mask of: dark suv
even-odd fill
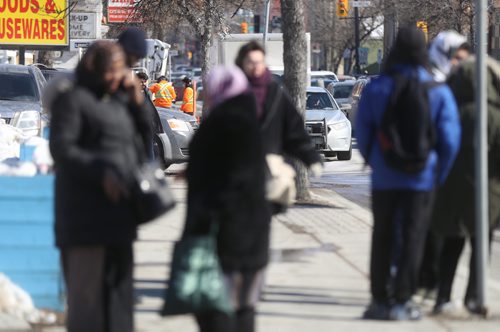
[[[31,66],[4,64],[0,64],[0,116],[6,123],[18,128],[23,131],[25,135],[40,135],[41,125],[42,101],[42,90],[46,82],[44,77],[38,68]]]

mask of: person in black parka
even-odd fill
[[[294,105],[290,96],[285,88],[273,78],[272,74],[265,64],[265,51],[258,41],[251,41],[241,47],[234,63],[242,69],[249,81],[252,92],[256,100],[257,117],[260,124],[264,150],[265,154],[275,154],[299,160],[308,167],[313,176],[320,177],[323,168],[321,158],[305,128],[304,119]],[[273,213],[283,212],[287,207],[273,205]]]
[[[254,99],[249,90],[247,80],[242,72],[236,67],[217,67],[208,75],[206,83],[206,98],[209,105],[205,118],[190,144],[190,158],[186,173],[188,185],[188,204],[185,234],[196,234],[209,232],[211,225],[218,223],[217,245],[221,264],[236,314],[232,318],[217,311],[196,316],[201,332],[215,331],[220,332],[230,331],[247,332],[254,331],[254,307],[257,301],[262,279],[262,272],[268,262],[269,240],[271,213],[270,208],[265,198],[265,157],[261,141],[259,124],[256,117]]]
[[[136,213],[131,195],[135,184],[135,173],[146,155],[142,144],[138,144],[139,138],[145,139],[150,133],[137,131],[139,118],[144,112],[131,113],[130,109],[139,107],[143,100],[139,82],[134,80],[131,71],[125,69],[125,54],[118,44],[107,41],[99,41],[92,44],[76,68],[76,83],[58,94],[51,105],[50,149],[55,162],[55,230],[56,246],[60,249],[68,299],[67,331],[112,331],[133,332],[133,289],[132,282],[133,262],[132,243],[136,238]]]

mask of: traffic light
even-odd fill
[[[246,22],[242,22],[241,25],[241,32],[246,34],[247,32],[248,34],[248,23]]]
[[[426,21],[417,21],[416,25],[418,29],[420,29],[424,34],[427,42],[428,34],[428,26]]]
[[[417,21],[416,25],[418,29],[422,30],[425,34],[426,33],[428,32],[428,28],[427,23],[426,21]]]
[[[349,5],[348,0],[337,0],[337,16],[340,17],[347,17],[348,15]]]

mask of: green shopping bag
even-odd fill
[[[161,312],[162,316],[185,314],[193,314],[216,310],[222,312],[231,313],[233,309],[230,303],[227,289],[224,283],[223,276],[216,250],[216,242],[215,235],[211,232],[210,234],[202,235],[189,235],[179,241],[175,244],[169,283],[169,287],[166,292],[164,306]]]

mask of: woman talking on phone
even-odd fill
[[[125,65],[125,56],[119,44],[107,41],[99,41],[92,44],[76,68],[76,81],[73,87],[60,93],[52,104],[50,148],[55,162],[56,174],[55,197],[55,226],[56,244],[61,252],[61,258],[67,290],[68,309],[67,326],[68,331],[112,331],[133,332],[133,288],[132,283],[133,261],[132,244],[136,237],[136,218],[131,195],[134,184],[134,175],[144,157],[143,144],[137,144],[137,137],[145,138],[147,134],[137,132],[137,123],[142,112],[131,112],[132,106],[141,104],[144,98],[139,83]]]

